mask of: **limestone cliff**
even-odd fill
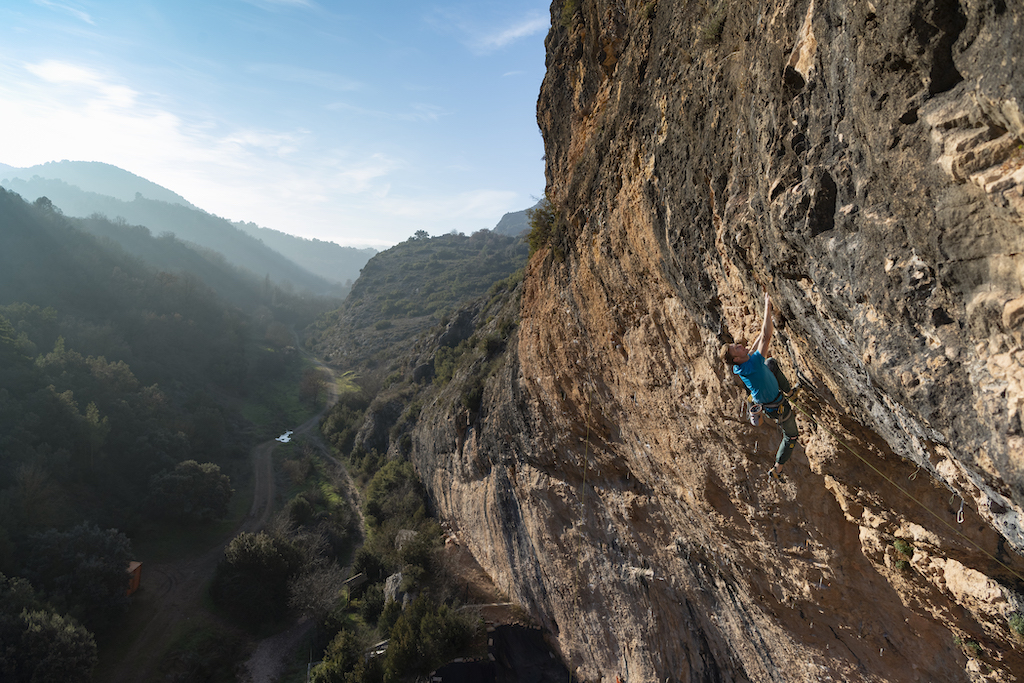
[[[478,411],[463,407],[453,386],[423,409],[411,453],[438,509],[499,584],[548,628],[571,669],[586,681],[1006,681],[1024,677],[1024,643],[1009,621],[1024,608],[1024,148],[1024,8],[1017,0],[727,0],[554,0],[538,116],[546,144],[548,194],[560,216],[548,246],[533,256],[523,285],[520,328],[503,365],[489,376]],[[743,417],[743,394],[716,356],[720,343],[756,333],[764,288],[778,307],[775,353],[791,376],[798,371],[815,383],[797,399],[802,444],[779,483],[764,478],[779,438],[774,426],[751,427]]]

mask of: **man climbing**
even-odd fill
[[[793,410],[787,399],[791,387],[774,358],[770,357],[769,347],[774,330],[772,302],[766,290],[764,298],[765,304],[764,320],[760,333],[753,343],[751,353],[742,343],[724,344],[721,350],[721,358],[743,382],[750,392],[753,404],[751,412],[752,419],[761,409],[778,424],[783,433],[783,438],[776,455],[775,463],[768,473],[770,477],[777,474],[781,466],[789,460],[796,446],[799,433]],[[759,424],[759,418],[751,422]]]

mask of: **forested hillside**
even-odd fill
[[[254,224],[238,222],[235,226],[260,240],[265,244],[311,272],[332,282],[345,285],[346,291],[358,277],[361,269],[371,257],[377,253],[377,249],[342,246],[335,243],[316,239],[306,239]]]
[[[472,235],[450,234],[432,238],[422,231],[400,244],[376,255],[364,267],[350,294],[341,307],[319,319],[311,336],[312,347],[327,360],[345,367],[357,366],[386,348],[388,352],[379,357],[394,356],[393,345],[431,327],[465,301],[481,295],[495,282],[507,277],[525,265],[529,248],[521,237],[510,237],[483,229]]]
[[[253,441],[252,426],[238,409],[297,362],[289,324],[306,325],[316,314],[319,300],[302,299],[194,252],[175,240],[151,238],[146,231],[102,221],[69,219],[43,198],[30,205],[14,193],[0,190],[0,576],[0,642],[22,644],[0,655],[0,680],[31,680],[39,659],[69,674],[60,680],[83,680],[96,655],[90,632],[100,632],[126,607],[127,567],[133,540],[160,533],[164,524],[188,525],[225,515],[232,490],[227,475],[238,471]],[[104,232],[130,232],[138,251],[173,270],[159,270],[106,238],[100,239],[81,230],[85,223]],[[53,646],[60,634],[77,633],[67,652]]]
[[[312,273],[224,219],[193,207],[152,198],[137,194],[131,201],[84,190],[61,179],[49,179],[36,176],[28,179],[10,178],[4,182],[4,187],[32,201],[45,196],[66,215],[80,218],[97,216],[115,221],[122,220],[129,224],[146,226],[155,236],[171,232],[176,238],[222,254],[234,265],[249,271],[257,277],[269,276],[274,281],[299,291],[307,290],[319,294],[342,295],[342,287]],[[90,230],[93,224],[82,224],[82,229]]]
[[[485,385],[504,372],[516,335],[527,246],[523,240],[483,231],[470,237],[452,234],[431,239],[421,234],[373,258],[342,308],[318,319],[311,340],[331,354],[332,364],[355,375],[363,390],[343,395],[321,422],[322,433],[344,460],[351,476],[362,485],[366,538],[354,561],[354,571],[362,572],[369,582],[348,600],[337,601],[328,617],[318,620],[321,641],[313,652],[315,666],[310,680],[319,683],[404,680],[413,675],[425,676],[455,657],[485,655],[476,626],[479,603],[495,603],[497,590],[485,579],[491,593],[455,570],[464,566],[456,546],[442,542],[441,529],[430,512],[433,507],[411,462],[421,415],[429,404],[465,419],[463,426],[485,418],[481,410]],[[566,680],[568,672],[540,645],[502,663],[512,680],[528,675],[531,680]],[[368,659],[361,655],[369,645],[388,639],[386,652]],[[483,667],[464,674],[473,678],[493,664],[476,663]],[[517,620],[505,611],[497,620]]]

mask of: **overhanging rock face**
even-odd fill
[[[478,413],[460,407],[454,388],[423,411],[412,454],[436,504],[491,575],[550,630],[571,669],[586,680],[771,681],[1009,681],[1024,674],[1024,641],[1012,629],[1011,616],[1024,609],[1024,431],[1024,62],[1024,8],[1009,2],[631,2],[586,0],[553,4],[546,77],[537,109],[546,145],[548,193],[560,217],[549,246],[535,254],[525,281],[519,334],[503,366],[489,377]],[[773,348],[785,371],[812,379],[816,388],[797,397],[802,444],[779,483],[764,479],[780,437],[773,426],[751,427],[743,417],[743,395],[717,356],[721,343],[757,333],[762,290],[770,292],[778,312]]]

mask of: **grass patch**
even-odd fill
[[[301,371],[262,386],[251,393],[241,407],[242,416],[256,426],[257,441],[261,441],[276,437],[311,418],[317,412],[317,408],[301,401],[299,397],[301,386]]]
[[[356,382],[356,372],[351,370],[336,376],[335,386],[338,395],[341,396],[347,393],[358,393],[362,389]]]

